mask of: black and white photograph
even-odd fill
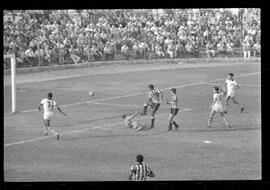
[[[3,163],[4,182],[77,182],[188,181],[237,180],[262,180],[261,99],[261,8],[164,8],[130,9],[9,9],[3,10],[3,118]]]

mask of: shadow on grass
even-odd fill
[[[76,137],[70,137],[66,136],[61,140],[67,141],[83,139],[96,138],[110,138],[129,137],[148,136],[158,136],[163,134],[167,134],[188,133],[209,132],[217,132],[236,131],[256,130],[260,130],[261,128],[262,127],[257,127],[261,125],[262,124],[251,125],[253,126],[258,126],[256,127],[246,127],[246,125],[238,125],[233,127],[235,128],[225,128],[217,127],[213,128],[197,129],[191,129],[189,130],[185,129],[181,129],[179,128],[176,132],[175,130],[169,131],[166,130],[157,132],[152,132],[153,129],[141,131],[134,131],[133,130],[134,134],[104,134],[100,135],[94,134],[83,134],[79,136],[76,135]]]

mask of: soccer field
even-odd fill
[[[239,63],[217,66],[213,65],[202,67],[187,67],[163,68],[152,70],[121,72],[72,77],[67,77],[60,79],[28,83],[21,82],[17,86],[17,106],[20,113],[10,114],[11,109],[10,86],[4,85],[4,181],[126,181],[131,167],[135,160],[137,154],[143,154],[145,158],[145,163],[151,167],[156,177],[148,180],[254,180],[261,179],[261,83],[260,62],[251,64]],[[176,118],[180,126],[179,131],[167,131],[170,106],[163,103],[158,111],[154,129],[136,132],[124,126],[120,116],[124,113],[129,113],[142,110],[144,103],[147,99],[147,85],[152,83],[163,92],[165,98],[169,97],[169,91],[170,87],[176,87],[180,110]],[[207,124],[209,113],[209,107],[212,101],[212,86],[222,86],[228,72],[233,72],[240,87],[236,92],[236,97],[246,108],[245,113],[241,114],[237,106],[230,102],[227,117],[233,128],[226,128],[219,114],[215,116],[213,122],[214,128],[208,128]],[[61,134],[59,142],[53,136],[47,137],[42,137],[42,112],[37,112],[37,107],[40,101],[49,91],[53,92],[55,100],[66,114],[66,118],[56,110],[51,123]],[[140,123],[150,125],[149,115],[136,117]],[[95,97],[88,97],[89,91],[95,91]]]

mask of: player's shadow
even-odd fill
[[[152,133],[154,132],[149,132],[149,130],[144,130],[146,131],[134,131],[133,130],[134,134],[107,134],[103,135],[91,134],[84,134],[79,136],[73,137],[67,137],[69,136],[63,137],[62,141],[63,140],[69,141],[72,140],[86,139],[99,138],[115,138],[128,137],[145,136],[156,136],[161,135],[165,133],[167,133],[167,131],[163,131]]]
[[[207,127],[204,129],[189,129],[191,130],[187,129],[180,129],[176,132],[183,132],[187,133],[200,132],[215,132],[232,131],[237,131],[254,130],[259,130],[262,128],[260,127],[256,127],[262,125],[260,124],[256,124],[252,126],[255,126],[253,127],[248,127],[245,125],[236,125],[231,128],[225,127],[213,127],[211,128]]]
[[[208,132],[217,132],[236,131],[255,130],[259,130],[262,128],[260,127],[246,127],[246,125],[236,125],[238,126],[234,126],[234,128],[225,128],[219,127],[200,129],[183,129],[183,128],[176,130],[170,131],[168,132],[167,130],[156,132],[152,132],[153,129],[149,129],[141,131],[136,131],[132,129],[126,129],[128,130],[132,130],[133,133],[131,134],[100,134],[102,135],[94,134],[83,134],[79,136],[74,137],[64,136],[61,140],[68,141],[84,139],[104,138],[116,138],[127,137],[146,136],[157,136],[166,134],[188,133]],[[255,124],[257,125],[252,125],[255,126],[259,126],[262,124]]]

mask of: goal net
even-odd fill
[[[6,54],[5,56],[4,54],[4,59],[10,59],[11,67],[10,69],[11,73],[11,101],[12,113],[16,112],[17,111],[16,108],[16,61],[15,54]]]

